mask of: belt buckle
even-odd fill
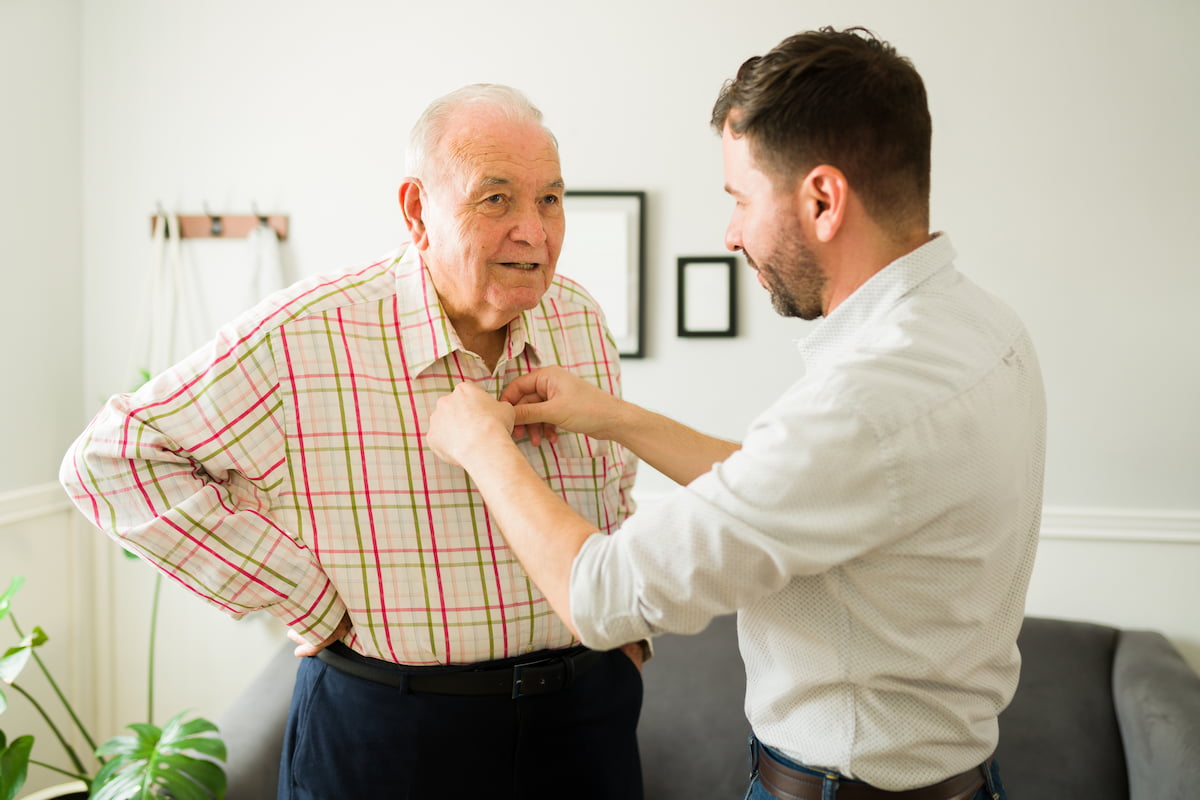
[[[561,659],[555,658],[514,665],[513,670],[512,700],[524,696],[544,694],[562,689],[565,684],[566,669]]]

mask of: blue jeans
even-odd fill
[[[774,758],[787,766],[817,777],[823,777],[822,800],[836,800],[839,781],[826,778],[827,771],[811,769],[788,758],[772,748],[768,748],[751,735],[749,743],[751,762],[750,784],[743,800],[777,800],[761,785],[757,765],[757,748],[766,748]],[[1008,800],[1000,778],[998,763],[993,760],[990,772],[984,784],[969,800]],[[841,778],[839,782],[854,782]]]

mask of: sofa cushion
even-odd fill
[[[1135,800],[1171,800],[1196,796],[1200,789],[1200,679],[1161,633],[1149,631],[1122,631],[1119,636],[1113,671],[1113,693],[1118,719],[1126,746],[1126,756],[1132,796]]]
[[[1012,798],[1087,798],[1091,800],[1129,800],[1124,750],[1112,698],[1112,666],[1119,632],[1113,627],[1081,622],[1026,618],[1017,641],[1023,661],[1017,694],[999,719],[1000,740],[997,755],[1005,787]]]
[[[276,797],[282,746],[295,678],[300,661],[293,653],[295,645],[286,641],[266,666],[217,721],[229,755],[225,766],[228,782],[226,800],[263,800]]]

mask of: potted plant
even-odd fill
[[[25,798],[90,798],[94,800],[148,800],[152,798],[172,798],[176,800],[220,800],[225,794],[226,778],[220,763],[226,759],[226,750],[216,725],[203,717],[185,721],[183,713],[173,716],[161,728],[153,724],[153,670],[156,622],[161,576],[157,576],[151,609],[150,658],[147,722],[130,724],[131,736],[116,736],[97,746],[36,651],[50,639],[39,626],[25,632],[12,609],[12,601],[25,579],[17,575],[0,598],[0,621],[7,617],[19,640],[0,655],[0,715],[9,707],[4,684],[25,698],[45,721],[65,752],[69,767],[60,767],[32,758],[34,737],[27,735],[11,737],[0,727],[0,800],[15,800],[24,783],[30,763],[71,778],[73,783]],[[71,721],[93,752],[88,758],[81,758],[45,707],[16,681],[30,660],[38,666]]]

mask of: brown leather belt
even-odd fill
[[[992,761],[990,757],[984,764],[935,784],[911,790],[887,791],[859,782],[840,782],[836,794],[837,800],[967,800],[985,783],[984,770],[989,770]],[[780,800],[822,800],[823,778],[790,767],[774,758],[767,749],[759,745],[756,749],[760,784],[772,795]]]
[[[547,651],[479,668],[413,668],[362,656],[340,642],[336,642],[318,653],[319,660],[340,671],[367,680],[410,692],[467,696],[508,696],[514,699],[524,696],[554,693],[565,688],[599,661],[604,653],[579,646],[561,651]]]

